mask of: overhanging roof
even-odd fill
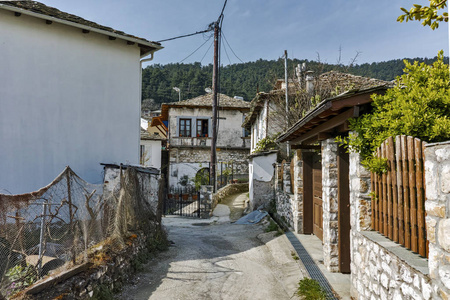
[[[374,94],[384,94],[388,87],[388,84],[360,90],[352,90],[339,95],[335,97],[324,100],[319,105],[280,136],[276,142],[285,142],[289,141],[292,145],[309,144],[329,137],[334,133],[348,132],[348,119],[360,116],[360,107],[373,101],[371,97]]]
[[[134,36],[114,29],[110,27],[104,26],[69,13],[63,12],[55,8],[47,6],[45,4],[35,1],[0,1],[0,9],[8,10],[18,14],[23,14],[46,20],[50,22],[60,23],[66,25],[82,29],[82,30],[90,31],[102,34],[112,38],[118,38],[126,41],[130,44],[137,44],[141,51],[141,56],[145,56],[152,52],[159,50],[163,48],[160,43],[150,41],[146,39]]]

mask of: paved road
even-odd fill
[[[234,225],[230,223],[229,212],[224,206],[219,206],[219,215],[208,220],[183,219],[175,217],[163,219],[164,224],[168,232],[169,239],[174,242],[173,246],[148,263],[145,268],[123,292],[116,299],[187,299],[296,299],[293,294],[302,275],[301,265],[291,255],[292,247],[284,235],[277,237],[272,233],[264,233],[267,224],[249,225]],[[229,201],[229,206],[234,201]]]

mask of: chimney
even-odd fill
[[[307,93],[312,94],[314,91],[314,80],[313,71],[307,71],[306,74],[306,89]]]

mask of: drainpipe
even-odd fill
[[[152,61],[154,57],[154,52],[157,51],[156,49],[152,51],[151,51],[149,55],[151,56],[149,58],[141,59],[140,62],[140,70],[139,93],[139,120],[139,143],[137,149],[138,147],[138,162],[140,162],[140,122],[141,114],[142,94],[142,64],[145,62]]]

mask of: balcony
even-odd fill
[[[175,147],[180,146],[188,146],[201,147],[199,146],[210,147],[211,145],[211,138],[205,137],[172,137],[170,140],[170,145]]]

